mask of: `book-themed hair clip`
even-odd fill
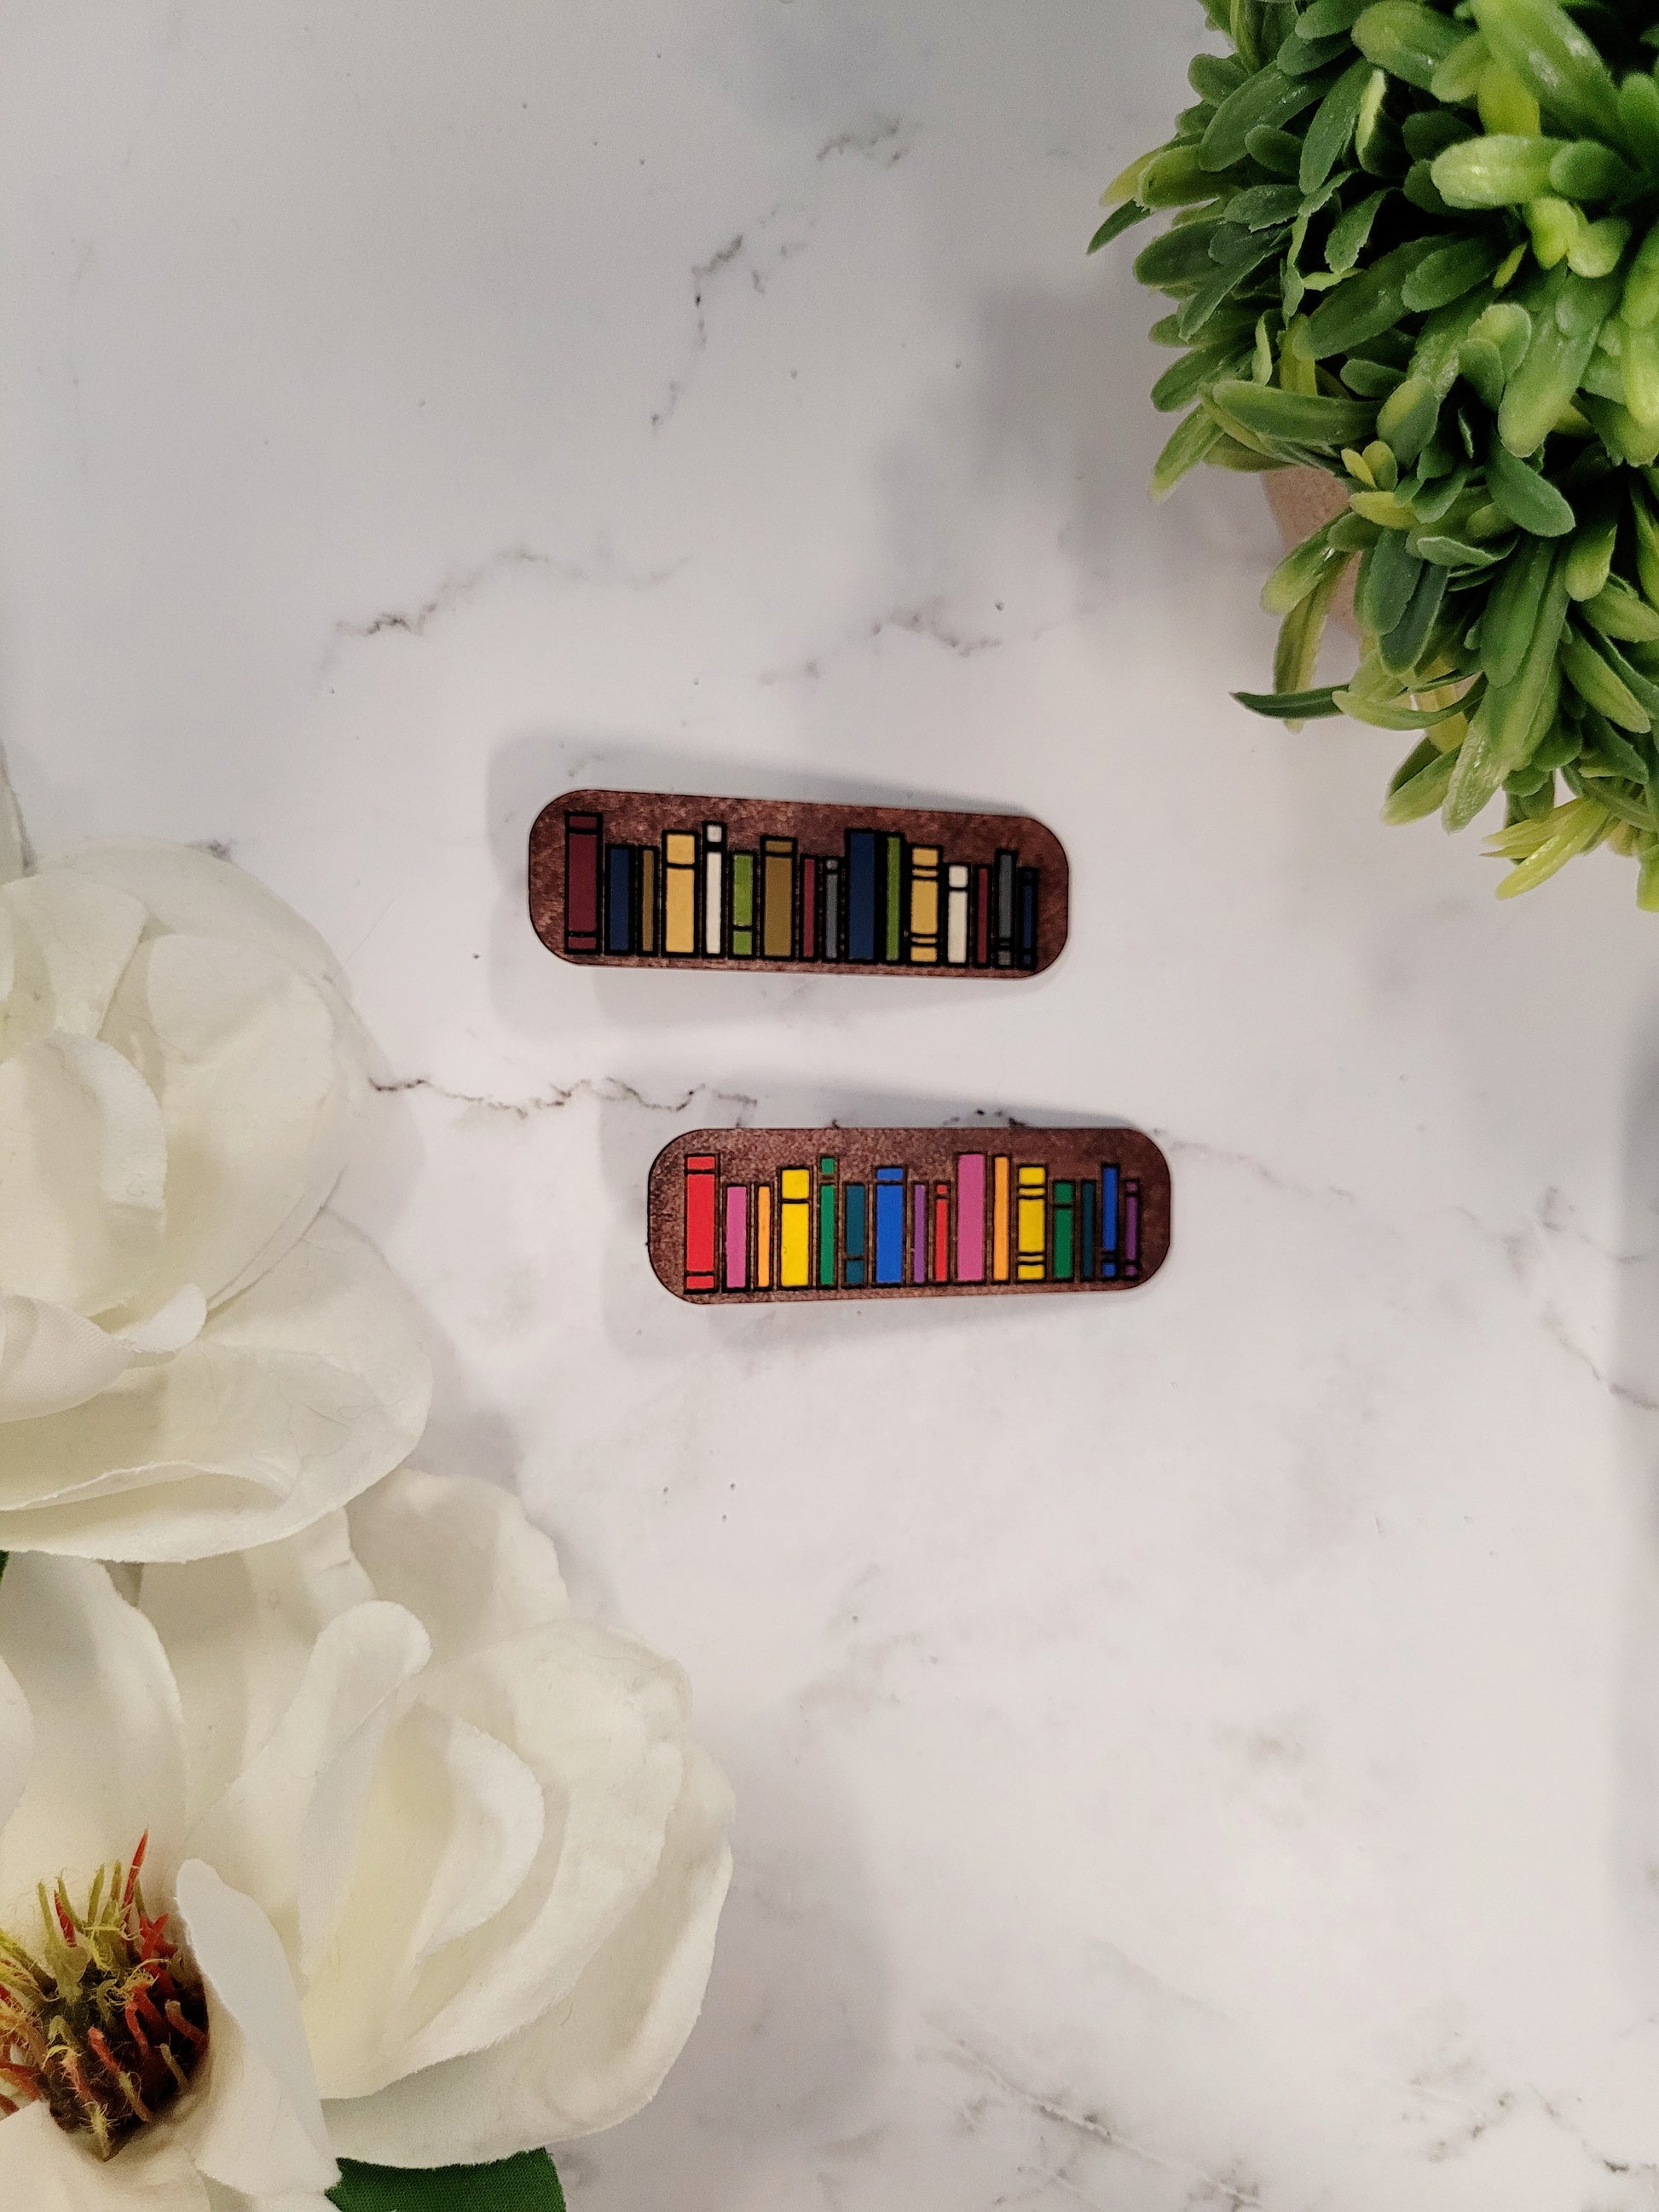
[[[1170,1236],[1170,1177],[1166,1159],[1152,1139],[1128,1128],[850,1128],[698,1130],[674,1139],[653,1162],[648,1186],[648,1251],[656,1276],[680,1298],[710,1304],[852,1297],[1011,1294],[1129,1290],[1148,1280],[1166,1258]]]
[[[586,789],[565,794],[541,811],[530,835],[529,895],[532,921],[543,943],[560,957],[589,965],[1028,977],[1049,966],[1065,943],[1068,923],[1068,864],[1055,835],[1031,817]]]

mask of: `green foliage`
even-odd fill
[[[1321,467],[1342,483],[1348,511],[1296,548],[1269,577],[1262,603],[1283,622],[1272,692],[1235,694],[1251,710],[1296,724],[1339,714],[1419,738],[1389,787],[1383,818],[1467,826],[1502,795],[1507,819],[1489,849],[1511,864],[1499,895],[1527,890],[1602,842],[1638,860],[1638,903],[1659,910],[1659,15],[1654,1],[1427,0],[1203,0],[1231,52],[1197,55],[1189,74],[1197,104],[1103,196],[1109,212],[1091,251],[1158,212],[1174,215],[1134,262],[1138,277],[1175,303],[1152,335],[1182,350],[1154,386],[1155,404],[1182,416],[1153,472],[1157,496],[1200,462],[1234,468]],[[1350,572],[1362,635],[1360,665],[1347,686],[1317,687],[1314,675],[1328,609]]]
[[[545,2152],[533,2152],[488,2166],[459,2166],[434,2170],[385,2167],[341,2160],[342,2179],[329,2194],[330,2201],[343,2212],[565,2212],[565,2201],[553,2165]]]

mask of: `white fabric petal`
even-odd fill
[[[171,1356],[198,1339],[207,1319],[207,1299],[198,1285],[186,1283],[145,1318],[125,1326],[120,1331],[121,1340],[135,1352],[150,1356]]]
[[[356,1883],[333,1943],[306,1993],[306,2019],[319,2076],[334,2096],[361,2094],[396,2078],[408,2068],[407,2014],[422,2002],[417,1985],[422,1967],[434,1954],[492,1920],[517,1893],[536,1861],[547,1818],[542,1789],[536,1777],[506,1745],[428,1707],[417,1705],[398,1723],[377,1767],[363,1827]]]
[[[163,1365],[135,1367],[84,1409],[9,1427],[0,1468],[0,1549],[33,1548],[124,1560],[183,1559],[280,1540],[353,1498],[405,1457],[424,1425],[432,1382],[419,1317],[401,1286],[369,1246],[337,1220],[325,1215],[267,1276],[210,1318],[200,1339]]]
[[[210,2036],[203,2094],[180,2109],[179,2134],[201,2171],[228,2187],[249,2192],[313,2192],[331,2188],[339,2177],[329,2146],[297,1998],[285,1953],[267,1917],[252,1899],[225,1883],[213,1869],[192,1858],[180,1867],[176,1887],[177,1906],[208,1991]]]
[[[5,1289],[95,1315],[132,1296],[150,1273],[161,1247],[167,1164],[160,1110],[143,1077],[117,1052],[98,1041],[57,1032],[26,1046],[0,1064],[0,1269]]]
[[[105,1023],[105,1038],[140,1069],[160,1103],[167,1158],[166,1238],[150,1289],[164,1296],[185,1280],[199,1285],[211,1304],[232,1293],[277,1258],[316,1215],[340,1172],[364,1087],[356,1024],[337,1022],[334,1000],[306,975],[268,953],[228,939],[167,935],[146,945],[130,965]]]
[[[435,1662],[441,1664],[499,1644],[517,1633],[556,1623],[570,1613],[554,1544],[528,1521],[520,1500],[493,1485],[465,1478],[436,1476],[404,1467],[351,1504],[349,1514],[352,1547],[380,1595],[416,1612],[433,1638]]]
[[[133,1347],[67,1308],[16,1295],[0,1293],[0,1423],[43,1418],[82,1405],[110,1386],[130,1364]]]
[[[264,1748],[298,1692],[318,1637],[331,1620],[375,1597],[374,1587],[351,1553],[345,1516],[336,1512],[289,1540],[185,1565],[152,1565],[143,1570],[138,1602],[157,1629],[179,1687],[185,1717],[189,1817],[192,1825]]]
[[[0,888],[0,908],[9,924],[14,949],[12,973],[0,1013],[0,1054],[16,1050],[25,1042],[55,1030],[88,1036],[98,1036],[117,988],[138,945],[148,919],[143,903],[125,892],[89,880],[61,875],[27,877]]]
[[[173,2130],[162,2125],[136,2138],[106,2164],[57,2126],[45,2106],[35,2103],[0,2124],[0,2204],[15,2212],[210,2212],[206,2186]]]
[[[569,1999],[498,2045],[410,2075],[372,2096],[325,2105],[331,2138],[337,2156],[422,2166],[489,2162],[548,2142],[557,2143],[618,2124],[653,2097],[696,2023],[706,1990],[720,1911],[730,1880],[730,1791],[711,1761],[693,1748],[654,1883],[593,1960]]]
[[[73,1885],[88,1881],[100,1865],[130,1856],[146,1832],[155,1894],[165,1894],[177,1864],[185,1785],[183,1723],[176,1686],[151,1623],[118,1595],[104,1569],[90,1563],[26,1554],[11,1558],[0,1586],[0,1653],[31,1713],[35,1740],[28,1780],[21,1801],[0,1832],[0,1923],[18,1931],[33,1926],[36,1885],[64,1874]]]
[[[137,837],[94,841],[50,856],[39,863],[38,874],[64,871],[118,889],[139,899],[162,930],[229,939],[266,952],[302,973],[343,989],[343,973],[321,936],[258,879],[238,866],[190,846]]]
[[[422,1698],[511,1747],[537,1776],[547,1803],[546,1830],[532,1869],[507,1906],[484,1928],[446,1946],[422,1968],[413,1992],[388,2021],[378,2067],[383,2080],[495,2042],[567,1999],[591,1959],[647,1891],[660,1860],[665,1827],[684,1782],[686,1701],[684,1679],[670,1663],[594,1625],[569,1620],[516,1638],[494,1652],[429,1668],[422,1683]],[[305,1999],[325,2095],[343,2094],[321,2052],[336,2047],[325,2024],[331,2006],[355,2007],[345,1984],[365,1969],[342,1945],[312,1980]],[[364,1917],[376,1909],[372,1897],[362,1893]]]
[[[0,1828],[9,1819],[22,1798],[33,1765],[34,1737],[33,1721],[22,1688],[8,1668],[0,1663]]]
[[[294,1701],[260,1752],[194,1826],[191,1850],[218,1868],[228,1881],[257,1897],[302,1975],[332,1938],[346,1902],[374,1768],[402,1687],[427,1663],[431,1644],[420,1624],[403,1608],[375,1601],[355,1608],[322,1630]]]

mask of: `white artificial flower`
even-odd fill
[[[35,1887],[63,1880],[62,1903],[82,1917],[95,1869],[129,1864],[144,1833],[146,1905],[188,1944],[173,1980],[199,1972],[169,2047],[187,2084],[168,2098],[157,2027],[82,2064],[112,2154],[33,2101],[0,2122],[0,2205],[56,2212],[319,2212],[337,2156],[404,2167],[485,2163],[617,2123],[652,2096],[698,2014],[729,1871],[727,1787],[688,1733],[688,1694],[678,1670],[636,1644],[570,1614],[553,1550],[511,1499],[487,1486],[403,1471],[299,1536],[236,1556],[145,1568],[130,1604],[96,1565],[32,1555],[13,1559],[0,1587],[0,1926],[44,1946]],[[128,2119],[114,2076],[144,2063],[162,2093],[149,2123]],[[15,2100],[30,2089],[26,2069],[0,2075]]]
[[[430,1382],[416,1316],[388,1269],[356,1235],[322,1212],[368,1086],[362,1042],[332,957],[312,929],[242,870],[190,848],[137,839],[95,843],[22,871],[9,794],[0,777],[0,1551],[40,1549],[131,1561],[184,1559],[285,1536],[355,1495],[405,1457],[424,1423]]]

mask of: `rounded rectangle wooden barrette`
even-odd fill
[[[1170,1176],[1166,1159],[1152,1139],[1130,1128],[831,1128],[702,1129],[677,1137],[654,1160],[648,1184],[648,1251],[654,1272],[667,1289],[691,1303],[717,1304],[847,1297],[897,1297],[1130,1290],[1149,1279],[1166,1258],[1170,1237]]]
[[[589,789],[567,793],[542,810],[530,833],[529,904],[533,927],[551,951],[580,964],[1022,978],[1041,973],[1058,955],[1068,934],[1069,871],[1063,847],[1048,827],[1027,816]]]

